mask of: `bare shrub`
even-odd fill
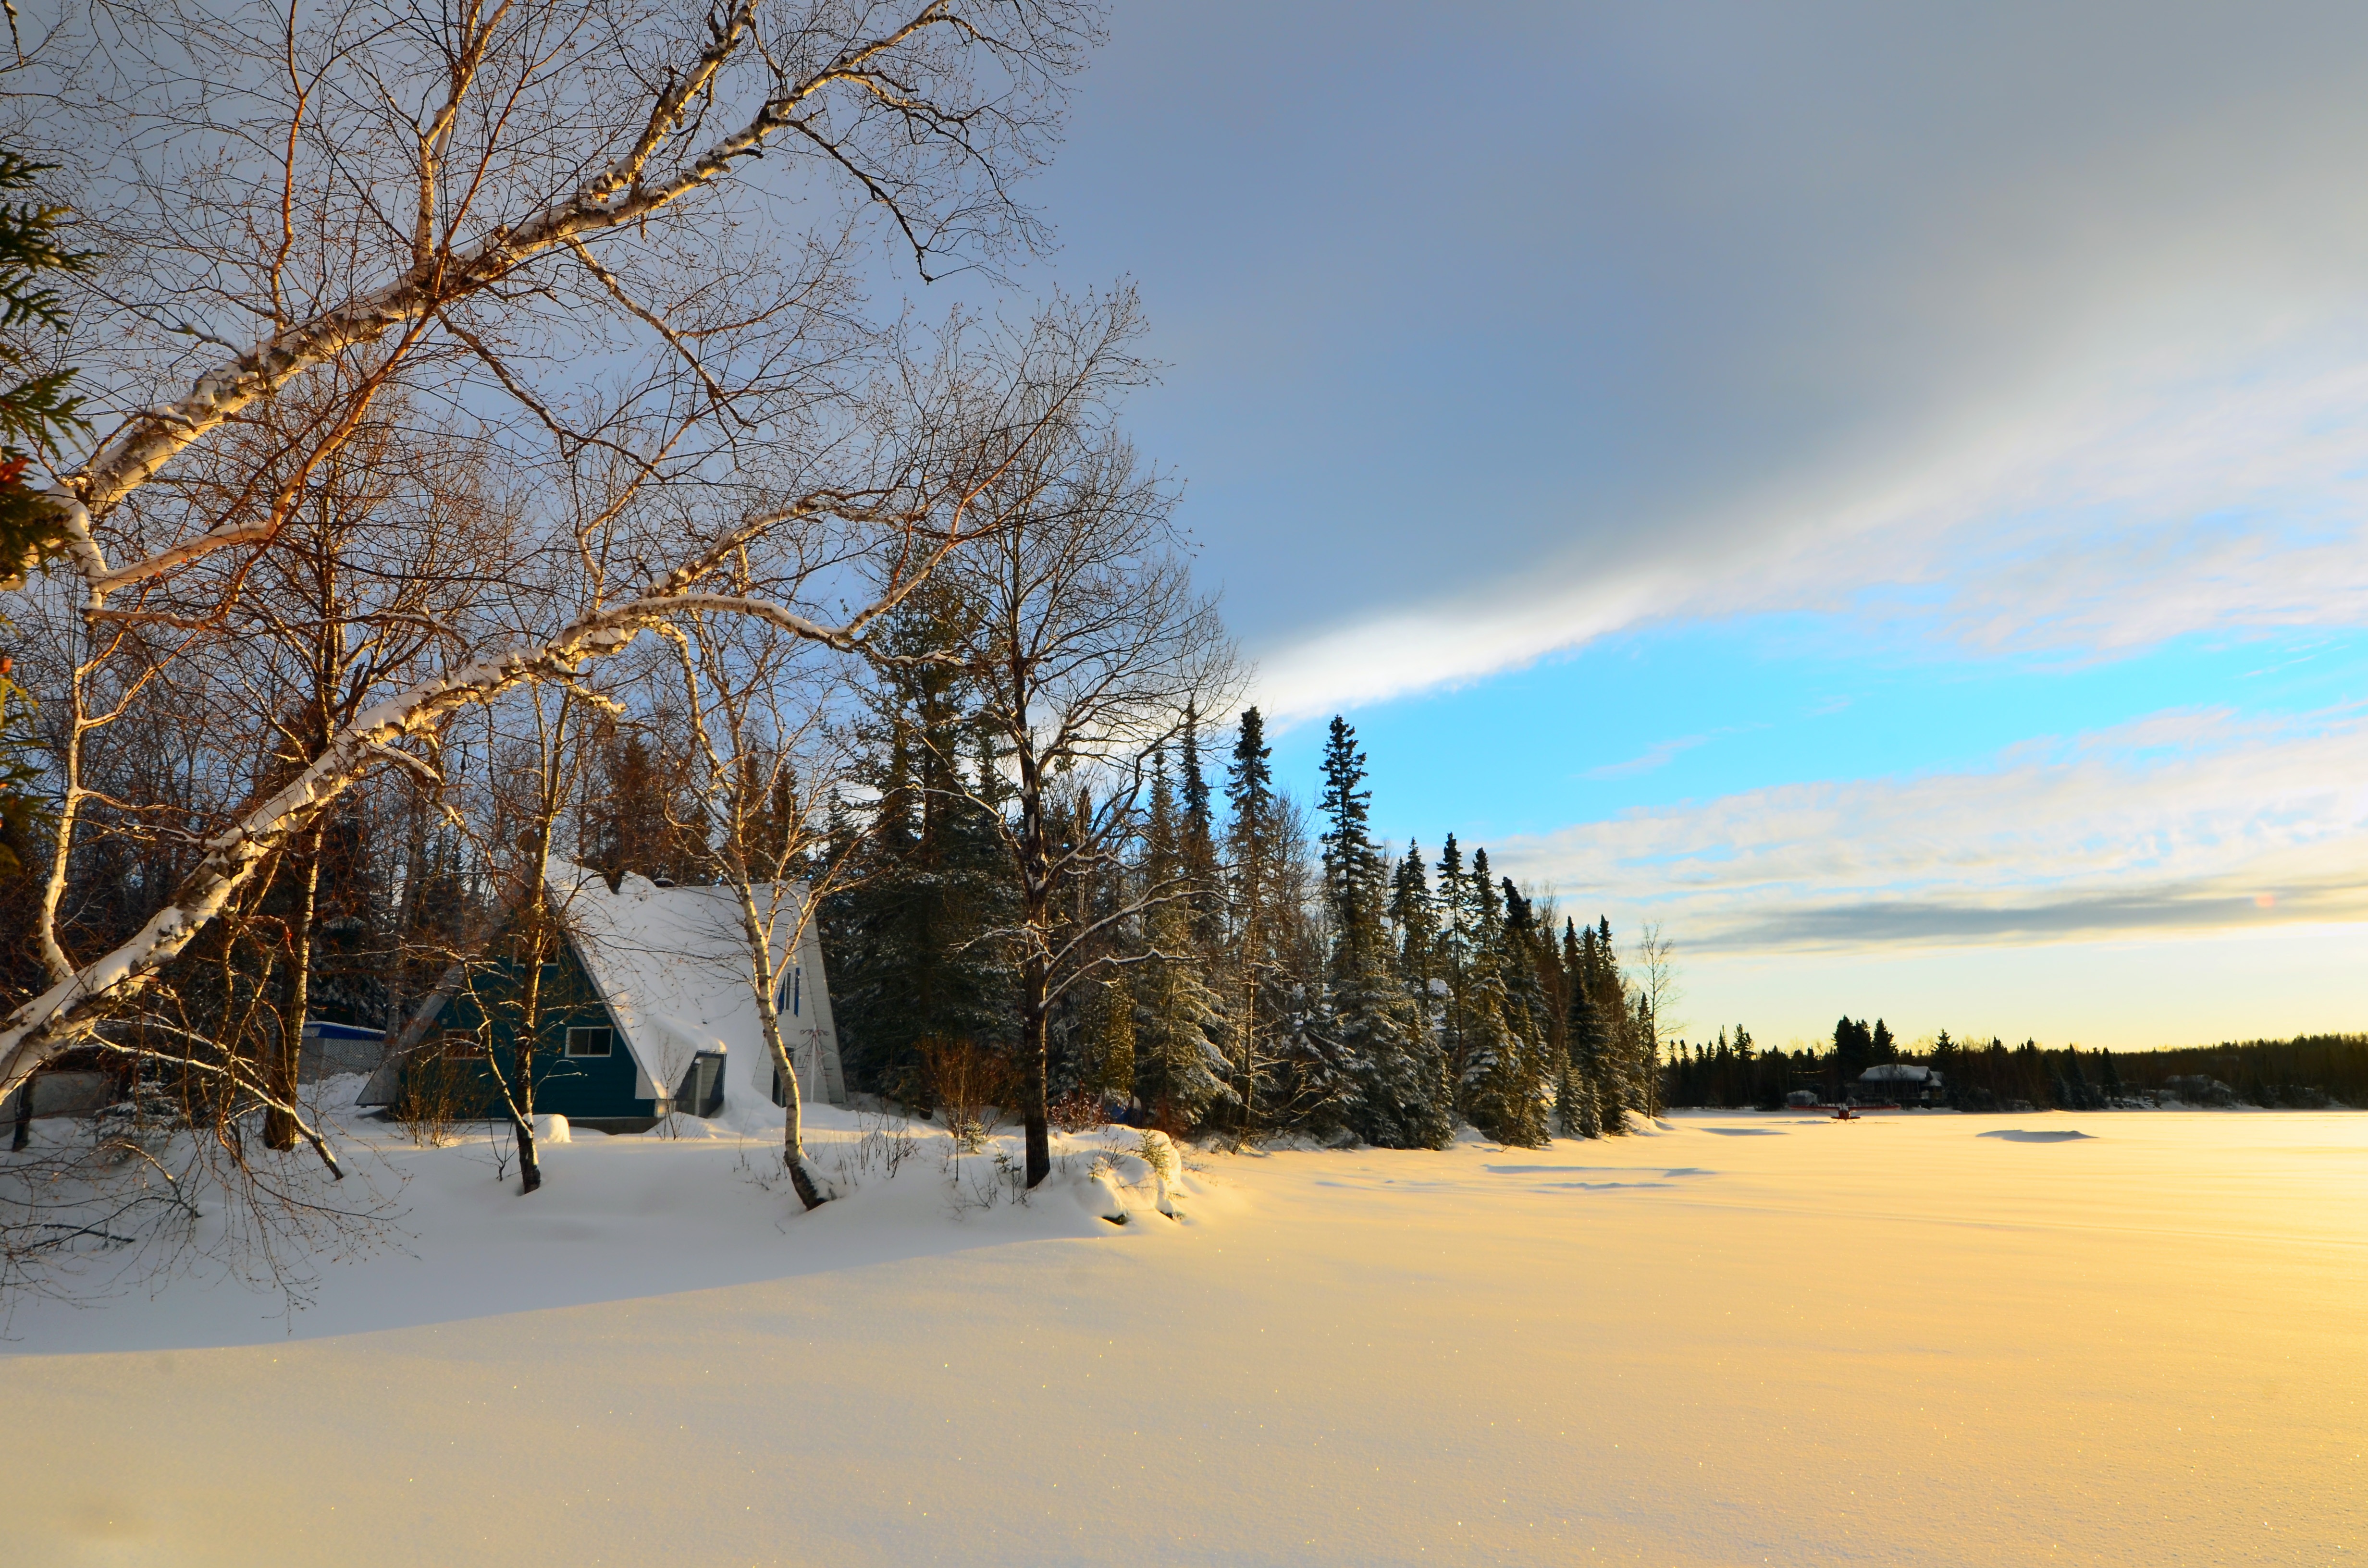
[[[928,1037],[916,1043],[928,1088],[959,1149],[965,1153],[978,1153],[1001,1119],[1001,1108],[1008,1104],[1016,1081],[1010,1063],[1001,1053],[979,1046],[968,1039]]]
[[[1103,1125],[1108,1120],[1105,1098],[1100,1093],[1081,1086],[1050,1102],[1047,1112],[1051,1125],[1061,1131],[1072,1133],[1087,1131]]]
[[[390,1113],[416,1145],[440,1148],[455,1141],[455,1123],[484,1115],[485,1096],[482,1065],[485,1054],[481,1043],[468,1035],[450,1034],[416,1054],[404,1070]]]

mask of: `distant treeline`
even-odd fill
[[[1932,1066],[1942,1075],[1941,1104],[1969,1111],[2039,1108],[2098,1109],[2174,1097],[2183,1102],[2279,1107],[2368,1106],[2368,1034],[2330,1034],[2130,1052],[2043,1048],[2032,1040],[2011,1048],[2001,1040],[1960,1042],[1942,1030],[1928,1050],[1901,1049],[1883,1020],[1870,1027],[1845,1017],[1838,1024],[1833,1043],[1818,1050],[1759,1050],[1746,1028],[1722,1032],[1712,1045],[1678,1043],[1665,1070],[1664,1098],[1669,1105],[1725,1108],[1782,1106],[1788,1092],[1807,1089],[1826,1097],[1841,1092],[1869,1066],[1892,1062]]]

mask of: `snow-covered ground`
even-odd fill
[[[404,1246],[324,1269],[314,1306],[288,1322],[271,1300],[189,1279],[89,1310],[28,1302],[0,1365],[10,1560],[43,1563],[2368,1563],[2368,1115],[2205,1112],[2006,1118],[1679,1116],[1653,1135],[1545,1149],[1194,1154],[1167,1196],[1121,1132],[1078,1142],[1061,1191],[990,1206],[992,1155],[964,1161],[968,1198],[951,1198],[941,1134],[926,1130],[890,1179],[891,1139],[828,1112],[814,1142],[853,1180],[848,1199],[802,1217],[755,1140],[585,1137],[549,1151],[546,1190],[517,1199],[474,1145],[433,1152],[380,1143],[414,1233]]]

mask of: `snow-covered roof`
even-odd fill
[[[737,889],[727,887],[660,887],[638,874],[625,873],[613,893],[598,871],[555,861],[549,878],[576,953],[611,1014],[639,1070],[636,1092],[645,1097],[672,1092],[700,1051],[726,1054],[725,1096],[730,1109],[770,1110],[774,1074],[753,987],[751,957]],[[802,1086],[818,1097],[838,1099],[837,1048],[818,944],[807,911],[808,891],[803,883],[760,884],[753,890],[760,921],[768,925],[785,1043],[799,1065]]]
[[[1860,1083],[1924,1083],[1937,1080],[1938,1074],[1929,1066],[1902,1063],[1885,1063],[1870,1067],[1861,1074]]]

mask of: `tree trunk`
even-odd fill
[[[310,964],[317,903],[320,848],[325,824],[316,824],[309,835],[300,875],[297,911],[290,936],[292,970],[288,1004],[266,1066],[266,1089],[274,1103],[266,1108],[265,1142],[268,1149],[284,1152],[294,1149],[298,1138],[293,1108],[298,1096],[302,1029],[309,1006]]]
[[[758,995],[760,1017],[773,1056],[781,1086],[785,1115],[783,1159],[796,1194],[806,1210],[819,1208],[829,1198],[814,1180],[806,1167],[803,1146],[803,1094],[793,1061],[780,1028],[778,1013],[773,1002],[770,978]],[[757,950],[767,956],[766,968],[769,973],[768,947]]]
[[[812,1211],[827,1200],[827,1196],[814,1180],[806,1166],[803,1149],[798,1109],[801,1095],[793,1071],[786,1077],[785,1098],[788,1102],[788,1114],[785,1129],[784,1162],[790,1175],[793,1189],[805,1210]]]
[[[1049,1007],[1047,976],[1042,959],[1030,958],[1024,967],[1021,981],[1022,1039],[1021,1045],[1023,1074],[1021,1096],[1025,1140],[1026,1186],[1032,1189],[1044,1180],[1051,1171],[1047,1085],[1049,1061],[1048,1040]]]
[[[509,1094],[520,1162],[521,1196],[533,1194],[541,1187],[541,1174],[535,1150],[532,1124],[536,1057],[541,1027],[540,992],[546,954],[546,888],[539,869],[527,912],[530,929],[526,949],[528,981],[522,1000],[520,1027],[514,1037],[512,1058],[516,1086]],[[547,849],[547,833],[542,846]]]
[[[516,1120],[517,1142],[520,1165],[521,1196],[538,1191],[541,1185],[541,1173],[536,1153],[531,1113]]]

